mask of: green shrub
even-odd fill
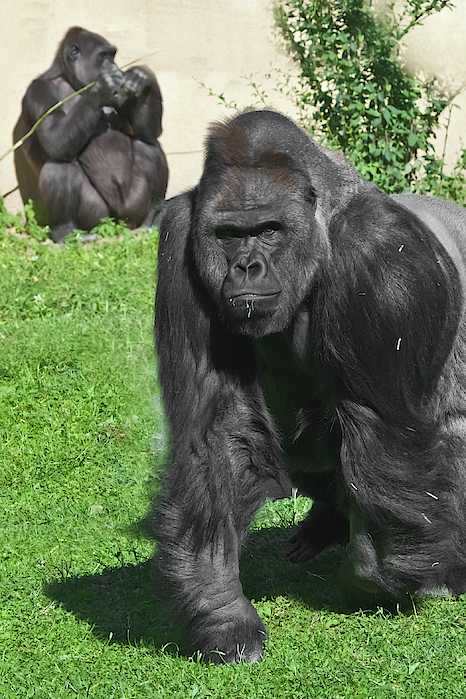
[[[4,198],[0,195],[0,233],[4,232],[8,228],[19,226],[21,223],[21,214],[15,214],[17,215],[10,214],[7,210],[4,202]]]
[[[451,175],[445,175],[443,160],[436,155],[433,142],[439,129],[439,119],[450,101],[441,92],[435,79],[421,79],[420,75],[408,75],[399,56],[403,38],[429,15],[452,5],[451,0],[405,0],[401,3],[389,2],[383,15],[376,16],[370,4],[364,0],[284,0],[276,8],[276,19],[289,51],[299,64],[299,85],[291,89],[294,99],[304,111],[304,126],[330,147],[343,151],[364,177],[374,182],[387,192],[399,192],[411,189],[423,193],[432,193],[463,203],[466,195],[466,183],[464,174],[465,150],[460,153]]]
[[[0,234],[5,232],[8,229],[14,229],[19,233],[25,233],[36,240],[40,242],[47,240],[50,236],[50,230],[48,226],[40,226],[37,222],[36,215],[33,203],[31,199],[24,206],[24,219],[20,213],[12,215],[8,212],[4,202],[4,198],[0,196]],[[123,221],[116,221],[110,217],[105,217],[90,232],[104,238],[116,238],[128,234],[128,229],[126,225]],[[76,231],[75,239],[79,240],[82,231]],[[71,238],[68,242],[72,242]]]

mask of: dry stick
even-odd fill
[[[92,87],[95,83],[95,80],[87,85],[68,96],[54,105],[44,113],[26,134],[2,155],[0,157],[0,162],[11,153],[23,145],[24,141],[31,136],[42,121],[54,111],[70,99]],[[134,64],[160,51],[160,49],[134,60],[124,65],[120,70],[125,69]]]
[[[13,193],[17,190],[19,189],[19,185],[15,185],[17,186],[15,187],[6,193],[2,195],[0,195],[1,196],[5,199],[8,196]]]

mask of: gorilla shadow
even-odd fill
[[[101,574],[75,575],[64,572],[63,576],[49,583],[44,591],[48,598],[57,602],[79,620],[88,623],[96,637],[104,641],[122,644],[139,644],[165,650],[168,654],[189,656],[194,652],[183,622],[175,620],[172,606],[167,602],[170,592],[155,559],[133,564],[123,560],[120,553],[118,565],[104,570]],[[244,546],[241,557],[241,579],[245,594],[256,600],[285,596],[303,601],[312,610],[330,609],[339,613],[346,611],[338,586],[338,572],[342,558],[342,549],[335,547],[328,548],[311,562],[299,564],[290,563],[282,552],[290,530],[287,526],[251,531]]]
[[[167,652],[176,653],[183,642],[182,633],[171,621],[164,605],[161,587],[161,578],[156,567],[152,561],[134,564],[123,562],[119,565],[104,570],[101,574],[87,575],[64,575],[48,584],[44,591],[47,597],[57,602],[78,619],[89,624],[95,636],[100,639],[123,644],[140,643],[158,648],[166,647]]]
[[[295,529],[286,525],[251,531],[242,550],[240,558],[240,577],[245,595],[249,598],[257,601],[265,598],[270,599],[281,596],[302,601],[311,610],[327,610],[338,613],[350,613],[351,611],[344,600],[339,583],[344,550],[338,543],[327,548],[310,561],[299,563],[291,562],[285,554],[289,535]]]

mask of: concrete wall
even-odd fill
[[[249,82],[242,77],[254,74],[271,98],[270,105],[289,111],[290,106],[263,77],[273,65],[286,70],[293,68],[290,60],[279,51],[273,32],[272,3],[268,0],[116,0],[110,3],[87,0],[22,0],[11,3],[4,1],[1,8],[3,35],[0,44],[0,64],[3,70],[2,128],[0,132],[0,155],[11,146],[11,133],[19,113],[22,96],[31,80],[49,67],[61,39],[70,26],[79,25],[101,34],[119,48],[115,59],[120,67],[139,58],[155,72],[160,84],[164,101],[163,135],[161,141],[168,158],[170,173],[168,197],[196,184],[202,170],[204,136],[208,123],[230,113],[198,83],[202,82],[217,94],[223,93],[243,108],[255,100]],[[0,162],[0,193],[5,193],[16,186],[12,155]],[[6,199],[8,210],[15,211],[22,205],[16,192]]]
[[[404,56],[409,66],[413,69],[422,71],[426,75],[436,75],[440,86],[445,88],[454,97],[454,103],[458,108],[452,108],[447,141],[446,162],[451,164],[455,159],[455,155],[462,147],[466,147],[466,0],[453,0],[455,6],[454,10],[445,9],[440,13],[431,15],[421,27],[416,28],[409,36]],[[443,153],[445,130],[437,136],[436,149],[439,154]],[[445,126],[447,124],[447,110],[441,120]]]
[[[294,116],[294,106],[277,92],[274,81],[265,77],[272,67],[293,72],[293,63],[281,52],[273,30],[272,0],[114,0],[110,3],[93,0],[3,0],[1,10],[3,32],[0,47],[0,64],[3,70],[0,145],[0,155],[11,146],[11,132],[20,111],[21,98],[32,79],[48,68],[61,38],[70,26],[79,25],[102,34],[119,48],[116,59],[120,67],[140,57],[157,75],[164,99],[164,128],[162,143],[169,161],[170,177],[167,196],[171,196],[196,183],[202,169],[203,141],[208,123],[232,112],[227,110],[198,83],[203,82],[209,89],[242,107],[254,104],[255,97],[246,76],[253,76],[267,95],[267,104]],[[464,39],[466,24],[466,0],[458,0],[454,13],[446,10],[432,18],[409,42],[408,59],[446,77],[453,73],[457,84],[465,80],[466,46]],[[466,123],[466,99],[463,95],[457,101],[464,106],[463,111],[455,110],[450,131],[450,146],[456,150]],[[0,162],[0,193],[5,193],[16,186],[12,155]],[[20,197],[16,192],[5,200],[10,211],[20,208]]]

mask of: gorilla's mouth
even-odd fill
[[[280,290],[279,292],[270,293],[266,294],[252,293],[243,293],[235,295],[230,297],[230,300],[251,301],[273,299],[277,298],[281,294]]]
[[[253,315],[262,315],[268,313],[276,308],[281,291],[267,294],[251,293],[242,293],[228,296],[228,306],[230,311],[238,315],[245,315],[249,318]]]

